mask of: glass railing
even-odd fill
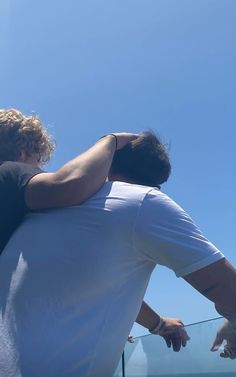
[[[185,326],[190,338],[191,338],[186,347],[179,352],[175,352],[167,347],[165,342],[161,337],[152,335],[145,335],[140,337],[134,338],[134,343],[127,343],[124,352],[123,357],[114,376],[117,377],[152,377],[156,376],[163,377],[168,377],[172,376],[177,377],[231,377],[236,376],[236,360],[224,359],[220,357],[220,353],[223,348],[216,352],[211,352],[210,349],[215,338],[217,330],[223,320],[220,318]]]

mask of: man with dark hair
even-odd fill
[[[145,185],[147,181],[142,181],[142,185],[136,183],[136,179],[132,172],[119,170],[116,174],[113,166],[109,177],[117,182],[106,182],[100,191],[79,207],[73,207],[52,211],[29,214],[25,220],[12,237],[1,257],[0,272],[1,285],[0,298],[2,313],[0,320],[0,369],[3,376],[28,377],[34,376],[57,377],[67,376],[74,377],[111,377],[117,365],[130,330],[136,318],[154,333],[162,330],[163,321],[147,307],[140,315],[139,311],[150,277],[156,265],[163,265],[171,269],[214,303],[218,312],[229,319],[220,330],[214,345],[215,350],[225,338],[228,343],[223,353],[224,357],[236,358],[236,272],[223,255],[211,242],[206,239],[185,211],[156,187],[165,180],[169,172],[162,174],[153,180],[154,187]],[[159,152],[156,148],[152,158],[158,162],[152,166],[152,173],[156,175],[156,170],[161,169],[160,160],[165,161],[167,156],[158,159]],[[153,138],[150,134],[141,136],[140,144],[150,143]],[[142,168],[143,178],[150,167],[144,155]],[[133,161],[140,161],[139,151],[131,147]]]

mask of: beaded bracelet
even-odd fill
[[[164,321],[161,317],[159,321],[157,324],[156,326],[155,324],[155,327],[151,329],[149,329],[149,332],[152,334],[158,334],[159,331],[164,324]]]

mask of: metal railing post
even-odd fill
[[[125,377],[125,353],[123,350],[122,357],[122,377]]]

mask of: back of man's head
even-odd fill
[[[158,186],[166,181],[169,177],[171,170],[171,166],[167,149],[165,145],[161,143],[158,137],[153,132],[144,132],[135,140],[127,144],[123,149],[119,150],[115,153],[109,175],[109,180],[118,180],[148,186]]]

